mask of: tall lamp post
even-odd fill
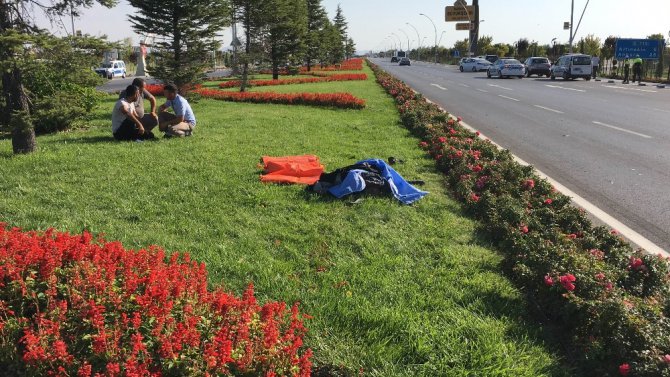
[[[406,25],[407,25],[414,29],[417,35],[417,41],[418,45],[417,50],[417,60],[420,60],[420,56],[421,40],[418,30],[411,24],[410,23],[406,23]]]
[[[398,39],[400,50],[402,50],[402,41],[400,37],[396,34],[394,33],[390,33]]]
[[[408,34],[403,30],[401,29],[397,29],[400,31],[407,37],[407,53],[409,58],[409,51],[411,50],[410,45],[410,38]]]
[[[421,13],[419,14],[429,19],[434,28],[435,38],[435,62],[437,65],[438,59],[438,49],[437,30],[435,24],[431,18],[425,14]]]

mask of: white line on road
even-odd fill
[[[563,114],[563,112],[558,110],[553,109],[546,107],[538,105],[534,105],[535,107],[549,111],[560,114]]]
[[[464,87],[468,87],[468,88],[471,86],[464,84],[460,83],[459,85]]]
[[[493,84],[487,84],[488,86],[495,87],[506,90],[513,91],[513,89],[505,87],[499,86],[501,85]]]
[[[622,128],[611,125],[596,121],[593,121],[594,124],[614,129],[620,131],[628,133],[639,136],[645,138],[652,139],[652,137],[651,136],[640,133],[639,133]]]
[[[431,84],[431,86],[434,86],[442,90],[446,90],[444,91],[448,90],[448,89],[437,84]]]
[[[568,88],[556,85],[547,85],[549,84],[545,85],[545,86],[553,88],[559,88],[559,89],[575,91],[580,92],[586,92],[585,90],[570,88]]]
[[[504,98],[518,102],[520,102],[520,100],[510,97],[502,95],[497,95],[500,97]]]
[[[616,89],[626,90],[630,90],[644,92],[653,93],[657,93],[657,91],[644,89],[632,88],[619,86],[601,85],[604,87]]]
[[[476,90],[484,93],[488,93],[488,91],[482,89],[478,89]]]

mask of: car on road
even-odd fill
[[[487,69],[487,77],[490,78],[493,76],[500,78],[515,76],[521,79],[525,76],[525,69],[523,64],[519,61],[515,59],[500,58]]]
[[[125,78],[126,76],[126,67],[124,62],[120,60],[113,60],[108,62],[104,62],[100,67],[95,69],[95,72],[100,75],[109,79],[120,76],[120,77]]]
[[[397,56],[392,56],[391,58],[391,62],[393,63],[397,63],[399,60]]]
[[[580,54],[569,54],[561,57],[551,68],[550,76],[553,81],[557,77],[561,77],[566,80],[573,80],[577,78],[583,78],[588,81],[592,78],[592,65],[591,61],[592,57],[590,55]]]
[[[460,61],[459,68],[460,72],[468,71],[475,72],[482,71],[486,71],[491,64],[490,62],[482,58],[465,58]]]
[[[524,63],[527,77],[534,75],[550,77],[551,71],[551,65],[547,57],[529,57]]]
[[[496,55],[486,55],[485,58],[488,61],[492,63],[493,63],[499,59],[500,58]]]
[[[399,66],[405,66],[403,65],[411,66],[411,62],[409,58],[405,57],[401,57],[399,61]]]

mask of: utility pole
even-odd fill
[[[571,12],[570,29],[569,48],[569,53],[573,53],[573,31],[574,11],[574,0],[572,0],[571,3]]]
[[[474,24],[474,30],[470,31],[471,51],[475,56],[478,49],[478,41],[479,29],[480,19],[479,4],[479,0],[473,0],[472,4],[474,9],[474,20],[472,21]]]

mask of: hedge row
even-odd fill
[[[583,375],[602,376],[625,375],[632,376],[670,376],[670,292],[669,263],[663,257],[635,251],[613,230],[593,226],[583,211],[571,205],[570,198],[556,191],[547,181],[539,179],[532,167],[523,166],[514,161],[509,151],[499,149],[489,141],[480,138],[460,125],[460,119],[454,119],[401,82],[370,63],[378,81],[394,99],[404,125],[423,140],[419,143],[435,161],[439,169],[444,172],[450,187],[469,213],[479,220],[482,226],[504,255],[504,268],[538,310],[538,317],[558,329],[562,344],[555,345]]]
[[[195,92],[203,97],[220,100],[236,102],[266,103],[296,105],[324,106],[351,109],[361,109],[365,107],[365,101],[354,96],[348,93],[286,93],[264,92],[237,92],[223,91],[215,89],[198,89]]]
[[[367,80],[367,74],[335,74],[321,77],[313,77],[293,78],[278,80],[251,80],[247,83],[251,86],[272,86],[287,85],[311,83],[316,83],[340,81],[363,81]],[[219,84],[219,88],[232,88],[241,86],[241,80],[229,80],[231,81],[226,81]]]
[[[173,254],[169,258],[157,247],[136,251],[124,249],[120,243],[93,239],[90,234],[71,235],[50,230],[43,233],[23,232],[0,223],[0,371],[2,376],[75,376],[79,377],[154,376],[310,376],[312,351],[303,347],[303,338],[307,331],[297,305],[289,307],[283,302],[257,304],[251,284],[241,298],[220,289],[208,290],[206,267],[192,260],[185,254]]]

